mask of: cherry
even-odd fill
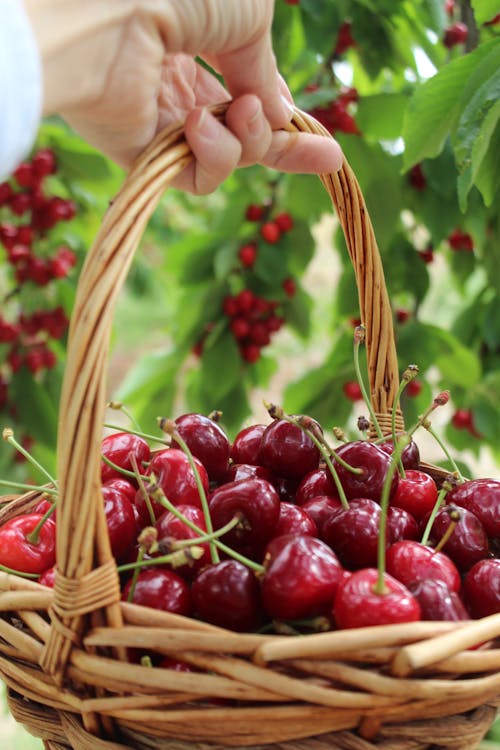
[[[463,584],[464,596],[465,602],[473,618],[480,618],[499,613],[500,611],[500,559],[486,559],[477,562],[470,569],[465,576]]]
[[[291,277],[287,277],[282,283],[282,287],[284,292],[289,298],[293,298],[296,294],[297,288],[295,280]]]
[[[487,478],[480,478],[467,481],[453,488],[447,495],[447,502],[452,503],[473,513],[480,521],[491,540],[500,536],[500,481]]]
[[[56,571],[56,567],[52,565],[52,567],[44,571],[40,576],[38,580],[39,584],[46,586],[50,588],[54,588],[55,584]]]
[[[434,258],[434,250],[432,245],[429,245],[424,249],[417,252],[424,263],[429,264],[433,262]]]
[[[357,498],[368,498],[379,502],[386,474],[390,465],[391,459],[386,452],[373,443],[359,440],[344,444],[337,449],[336,456],[340,457],[349,465],[357,469],[361,469],[361,473],[354,473],[341,464],[337,459],[334,463],[339,478],[348,499]],[[397,488],[399,474],[395,473],[391,485],[390,496],[393,496]]]
[[[232,559],[223,561],[205,568],[198,574],[193,582],[191,590],[195,611],[204,621],[239,632],[255,630],[261,623],[263,618],[259,585],[254,573],[238,561]]]
[[[53,150],[49,148],[44,148],[37,151],[33,157],[32,162],[32,169],[35,176],[40,179],[56,172],[57,167],[55,154]]]
[[[341,502],[338,498],[326,495],[320,495],[305,501],[300,507],[312,518],[317,528],[319,537],[322,538],[322,531],[323,525],[327,519],[331,516],[333,511],[342,507]]]
[[[406,587],[386,572],[383,577],[386,593],[380,594],[374,590],[379,575],[377,570],[373,568],[366,568],[355,572],[339,586],[334,603],[334,614],[336,623],[339,628],[352,628],[417,621],[421,619],[421,610],[418,601]]]
[[[440,580],[435,580],[427,578],[408,587],[418,601],[421,607],[422,619],[436,621],[457,621],[470,619],[470,616],[465,607],[459,595],[454,591],[450,591],[444,582]]]
[[[261,583],[263,605],[267,614],[274,618],[292,620],[312,617],[323,614],[331,608],[342,572],[341,566],[335,554],[324,542],[311,536],[285,535],[274,539],[268,544],[264,560],[265,573]]]
[[[262,224],[260,228],[260,234],[262,238],[266,243],[271,244],[276,244],[279,242],[282,232],[282,231],[277,223],[273,221],[269,221]]]
[[[225,525],[238,515],[241,517],[240,524],[223,536],[224,543],[240,548],[244,545],[260,546],[273,536],[280,514],[280,501],[279,496],[274,487],[268,482],[262,479],[252,478],[222,485],[213,492],[209,502],[210,513],[214,529],[217,530]]]
[[[184,523],[185,522],[169,511],[166,511],[156,522],[155,526],[158,532],[158,542],[160,549],[159,554],[166,554],[170,551],[170,546],[172,542],[196,538],[200,535]],[[189,577],[197,570],[210,563],[210,553],[208,543],[203,543],[199,545],[203,548],[204,552],[203,556],[197,560],[192,560],[185,564],[176,568],[176,572],[184,577]],[[198,507],[181,504],[177,506],[177,510],[188,520],[194,524],[203,531],[206,532],[206,522],[202,511]]]
[[[319,450],[309,436],[297,425],[282,419],[276,419],[267,426],[262,436],[259,457],[262,464],[267,467],[274,473],[280,476],[299,479],[309,472],[318,467],[320,454]]]
[[[253,243],[248,243],[248,244],[241,246],[238,252],[238,256],[243,266],[247,268],[251,268],[255,263],[257,256],[257,246]]]
[[[112,553],[115,558],[119,561],[124,560],[135,543],[139,532],[139,528],[134,510],[134,506],[127,496],[117,489],[109,486],[101,487],[104,500],[104,507]]]
[[[274,219],[275,224],[278,226],[281,232],[285,233],[292,230],[294,224],[293,219],[289,213],[284,212],[277,215]]]
[[[235,338],[239,340],[247,338],[249,336],[251,329],[249,321],[245,317],[235,316],[231,321],[229,326],[231,331]]]
[[[454,428],[458,430],[465,429],[470,429],[473,423],[473,419],[472,412],[468,409],[461,408],[456,410],[452,416],[451,422]]]
[[[443,39],[443,43],[447,48],[451,48],[459,44],[465,43],[468,37],[468,28],[466,24],[458,21],[450,25],[445,31]]]
[[[192,469],[188,458],[184,452],[175,448],[169,448],[154,454],[147,470],[146,474],[155,477],[156,482],[173,505],[186,504],[201,507],[201,502],[195,476]],[[199,475],[204,491],[208,494],[209,484],[208,475],[202,463],[195,456],[193,460]]]
[[[405,469],[418,469],[420,462],[420,452],[417,444],[411,439],[409,443],[403,448],[401,459],[402,464]],[[394,443],[390,440],[386,440],[380,444],[380,448],[389,455],[392,455],[394,448]]]
[[[341,507],[334,511],[324,522],[321,529],[321,537],[336,553],[344,567],[351,570],[375,566],[377,562],[377,557],[380,517],[381,508],[374,500],[367,498],[359,498],[351,501],[348,508]]]
[[[235,463],[230,465],[220,484],[225,484],[246,479],[255,478],[264,479],[269,482],[274,486],[276,481],[270,470],[262,466],[251,464],[241,464]]]
[[[313,498],[323,495],[327,495],[334,498],[338,498],[336,486],[330,471],[327,469],[319,468],[307,473],[302,479],[296,491],[295,502],[300,505]]]
[[[423,472],[411,469],[407,469],[404,478],[400,477],[396,491],[391,499],[391,505],[401,508],[407,511],[415,518],[419,520],[428,515],[433,509],[436,503],[438,494],[437,486],[431,476]]]
[[[254,364],[260,359],[261,353],[261,347],[254,344],[245,344],[241,349],[241,355],[244,361],[250,364]]]
[[[295,534],[317,536],[318,530],[314,521],[304,508],[288,502],[281,502],[278,522],[274,532],[276,537],[288,534]]]
[[[401,508],[394,506],[388,506],[387,519],[388,536],[392,543],[405,539],[417,540],[419,533],[419,527],[417,522],[413,516],[407,511]]]
[[[476,516],[465,508],[460,508],[460,519],[443,548],[443,552],[451,558],[459,570],[464,573],[472,567],[476,562],[489,556],[488,538],[482,524]],[[430,542],[435,545],[439,542],[452,522],[448,510],[458,507],[450,504],[438,511],[434,520],[430,534]]]
[[[103,487],[108,487],[116,490],[129,499],[131,503],[135,502],[136,491],[136,487],[129,481],[123,477],[117,477],[107,480],[103,485]]]
[[[406,387],[405,391],[406,395],[410,398],[415,398],[419,396],[422,391],[423,386],[420,380],[415,379],[409,382]]]
[[[139,469],[141,469],[141,464],[150,460],[151,453],[148,443],[141,437],[125,432],[113,433],[104,438],[101,444],[101,454],[106,458],[121,468],[129,471],[132,470],[131,456],[135,456]],[[105,482],[113,478],[119,478],[123,476],[120,471],[113,468],[103,461],[101,465],[101,480]]]
[[[249,204],[246,210],[245,218],[249,221],[256,222],[260,221],[263,217],[265,210],[265,206],[256,204]]]
[[[348,400],[355,402],[363,400],[363,395],[360,386],[357,381],[346,381],[342,387],[344,394]]]
[[[177,417],[175,422],[178,433],[183,439],[194,456],[200,460],[207,472],[210,480],[219,480],[227,471],[230,452],[230,445],[227,435],[219,424],[212,419],[201,414],[191,413]],[[175,434],[173,440],[175,441]]]
[[[422,168],[421,164],[416,164],[410,169],[409,174],[409,181],[412,187],[418,191],[422,191],[426,189],[427,185],[427,180]]]
[[[343,54],[346,50],[352,47],[356,46],[356,42],[352,35],[351,27],[352,28],[351,22],[345,22],[341,24],[338,30],[337,40],[336,45],[334,51],[334,56],[339,56]]]
[[[164,568],[144,568],[139,573],[132,598],[132,602],[140,605],[181,615],[188,616],[192,613],[192,604],[190,591],[188,585],[179,575],[172,571]],[[123,588],[122,599],[128,601],[133,579],[130,579]]]
[[[36,513],[31,513],[18,516],[7,521],[0,529],[0,565],[7,567],[20,572],[34,574],[41,573],[55,565],[55,546],[56,526],[54,521],[50,518],[46,519],[40,528],[37,542],[29,541],[28,538],[42,520],[43,516]]]
[[[410,586],[424,580],[429,579],[442,581],[450,591],[459,592],[461,584],[460,575],[455,565],[448,556],[431,548],[413,540],[404,540],[393,543],[386,551],[386,564],[387,570],[392,576],[406,585]]]

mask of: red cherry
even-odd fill
[[[439,580],[425,579],[410,586],[410,590],[420,604],[422,615],[422,619],[436,621],[454,621],[469,620],[470,616],[458,594],[454,591],[450,591],[444,582]]]
[[[445,0],[445,10],[447,14],[451,17],[453,16],[455,8],[455,0]]]
[[[221,479],[227,471],[230,452],[230,445],[228,437],[220,425],[212,419],[197,413],[182,414],[174,420],[178,433],[183,439],[194,456],[200,460],[207,472],[210,480],[216,481]]]
[[[253,464],[242,464],[232,463],[229,467],[220,484],[222,485],[232,482],[253,478],[264,479],[276,487],[276,479],[270,471],[265,467]]]
[[[288,502],[281,502],[279,510],[279,517],[277,525],[274,532],[275,537],[292,534],[296,534],[314,536],[318,536],[318,530],[314,521],[304,508]]]
[[[136,494],[136,487],[129,481],[123,477],[117,477],[106,480],[102,487],[109,487],[119,492],[130,500],[130,502],[134,503]]]
[[[256,298],[254,293],[249,289],[247,288],[242,290],[238,293],[234,299],[238,312],[247,313],[251,311],[255,304]]]
[[[294,224],[293,219],[289,213],[284,212],[277,215],[274,219],[275,224],[278,226],[281,232],[285,233],[292,230]]]
[[[460,574],[451,559],[441,552],[436,552],[430,547],[423,545],[416,541],[410,540],[402,540],[391,545],[386,553],[386,561],[387,571],[395,578],[408,586],[412,585],[426,579],[439,580],[444,582],[449,590],[458,592],[461,584]]]
[[[235,316],[238,312],[238,303],[235,297],[230,296],[226,296],[223,301],[223,305],[222,308],[225,315],[230,318]]]
[[[433,509],[436,503],[438,494],[437,486],[431,476],[423,472],[411,469],[405,471],[405,477],[400,477],[396,491],[391,499],[391,504],[398,507],[406,510],[418,520],[428,515]]]
[[[422,383],[419,379],[414,379],[407,384],[405,391],[406,395],[411,398],[414,398],[419,396],[422,390]]]
[[[354,473],[341,464],[336,459],[334,462],[339,478],[348,499],[357,498],[370,498],[380,503],[385,478],[391,462],[390,456],[383,450],[373,443],[360,440],[342,444],[335,453],[350,466],[362,471],[358,473]],[[391,485],[390,496],[393,496],[397,488],[399,474],[395,473]]]
[[[374,500],[366,498],[359,498],[351,501],[348,508],[341,507],[331,513],[330,517],[325,520],[321,529],[321,538],[334,550],[344,567],[350,570],[375,566],[377,562],[377,556],[381,508]]]
[[[132,471],[132,457],[135,457],[140,471],[142,471],[142,464],[149,461],[151,456],[151,452],[148,444],[143,438],[129,433],[121,432],[117,432],[109,435],[104,438],[101,444],[101,455],[122,469]],[[123,476],[119,470],[113,468],[103,461],[101,462],[101,481],[105,482],[113,478],[119,478]]]
[[[12,342],[17,340],[20,334],[20,329],[18,325],[6,321],[0,317],[0,344],[5,343]]]
[[[434,252],[433,247],[429,245],[428,247],[423,250],[417,252],[423,261],[427,264],[433,262],[434,258]]]
[[[488,536],[492,539],[500,536],[500,481],[487,478],[480,478],[467,481],[455,487],[447,494],[446,499],[448,503],[452,503],[473,513],[480,521]]]
[[[410,169],[409,174],[409,181],[412,187],[419,191],[424,191],[427,186],[427,181],[421,165],[422,164],[416,164]]]
[[[338,30],[337,40],[336,45],[334,51],[334,56],[340,56],[351,47],[356,46],[356,42],[352,35],[351,30],[352,26],[350,22],[345,22],[341,24]]]
[[[12,212],[17,216],[21,216],[25,214],[31,207],[31,199],[29,193],[17,193],[12,196],[9,202],[9,207]]]
[[[38,583],[45,586],[50,588],[54,588],[55,584],[56,571],[56,567],[52,565],[52,567],[43,572],[38,579]]]
[[[268,425],[262,436],[260,450],[260,462],[278,476],[300,479],[309,472],[318,467],[320,454],[319,450],[308,435],[299,426],[284,420],[277,419]]]
[[[417,600],[405,586],[387,573],[383,577],[387,593],[379,594],[374,591],[374,587],[378,579],[378,571],[373,568],[366,568],[355,572],[346,580],[339,585],[334,604],[334,614],[336,623],[339,628],[352,628],[417,621],[421,619],[421,613],[420,606]]]
[[[160,546],[160,552],[157,554],[163,554],[170,551],[169,546],[171,542],[197,538],[199,534],[193,530],[183,521],[171,512],[166,510],[157,520],[155,526],[158,532],[158,542]],[[210,552],[208,543],[203,543],[199,545],[203,548],[204,552],[203,556],[196,560],[192,560],[184,565],[176,567],[176,572],[183,577],[190,578],[198,570],[206,565],[210,564]],[[200,508],[194,506],[184,505],[178,505],[177,510],[188,520],[194,524],[204,532],[206,532],[206,523],[203,513]],[[166,542],[167,546],[164,553],[162,545]]]
[[[256,260],[257,256],[257,246],[253,243],[249,243],[239,248],[238,255],[241,262],[244,267],[249,268],[253,266]]]
[[[181,615],[188,616],[192,613],[192,606],[191,597],[188,585],[181,577],[174,572],[165,568],[145,568],[138,574],[132,601],[136,604]],[[122,599],[127,602],[131,586],[130,579],[125,586],[122,593]]]
[[[192,470],[188,457],[180,449],[170,448],[158,452],[153,456],[146,473],[148,475],[154,475],[156,482],[163,491],[168,499],[173,505],[184,504],[201,507],[201,502],[195,476]],[[207,472],[200,461],[195,456],[194,461],[205,493],[208,494],[209,484]]]
[[[242,316],[237,316],[232,319],[229,327],[232,333],[237,340],[242,340],[248,337],[250,333],[250,324],[246,318]]]
[[[346,381],[342,387],[344,394],[349,400],[355,402],[363,400],[363,395],[360,386],[357,381]]]
[[[269,244],[276,244],[279,242],[282,232],[278,224],[273,221],[270,221],[263,223],[260,229],[260,234],[263,240]]]
[[[119,561],[124,560],[136,541],[139,532],[139,528],[132,503],[126,495],[121,493],[118,489],[105,485],[101,488],[104,501],[104,508],[112,552],[113,556]]]
[[[27,537],[33,532],[42,519],[42,515],[33,513],[16,517],[6,522],[0,529],[0,565],[7,567],[20,572],[35,574],[43,572],[55,564],[55,548],[56,526],[54,521],[50,518],[45,520],[39,531],[38,543],[29,542]]]
[[[11,185],[7,182],[0,182],[0,207],[7,204],[13,196],[13,191]]]
[[[459,570],[464,573],[472,567],[476,562],[489,556],[488,538],[482,524],[476,516],[465,508],[460,508],[460,519],[443,548],[443,552],[451,558]],[[431,543],[435,545],[439,542],[452,522],[448,510],[454,507],[450,504],[438,511],[431,529],[430,538]]]
[[[250,204],[246,210],[245,218],[249,221],[256,222],[260,221],[263,217],[265,209],[265,206],[256,204]]]
[[[468,37],[469,30],[466,24],[458,21],[449,26],[445,31],[443,41],[444,46],[450,49],[456,45],[465,43]]]
[[[246,362],[250,364],[254,364],[260,359],[261,353],[261,347],[255,344],[247,344],[241,347],[241,356]]]
[[[250,330],[249,337],[252,343],[260,347],[263,347],[269,345],[271,338],[269,331],[265,322],[261,321],[257,321],[251,324]]]
[[[419,527],[417,522],[411,514],[402,508],[390,505],[388,508],[387,521],[388,536],[392,543],[405,539],[413,540],[417,540],[419,536]]]
[[[452,425],[458,430],[465,429],[470,429],[473,423],[473,418],[472,413],[469,409],[465,409],[461,408],[456,410],[453,415],[451,421]]]
[[[477,618],[485,617],[500,612],[500,559],[487,559],[476,562],[464,577],[464,597],[466,605],[471,613],[472,617]]]
[[[259,462],[259,453],[262,436],[267,426],[263,424],[254,424],[239,431],[234,440],[230,452],[230,457],[232,462],[236,464],[253,464],[257,465]]]
[[[273,539],[267,546],[264,563],[266,570],[261,584],[263,605],[267,614],[274,618],[292,620],[312,617],[323,614],[331,608],[342,572],[341,566],[335,554],[324,542],[311,536],[286,535]]]
[[[227,560],[204,568],[196,577],[192,586],[192,595],[195,610],[201,619],[215,625],[239,632],[255,630],[261,623],[263,618],[260,597],[259,585],[253,572],[241,563],[235,560]]]
[[[297,290],[296,281],[291,277],[287,277],[282,283],[282,287],[284,292],[287,296],[291,298],[295,296]]]
[[[32,166],[29,162],[23,162],[18,166],[14,172],[14,177],[16,181],[20,187],[27,188],[31,187],[34,177],[33,173]]]
[[[57,168],[55,153],[51,148],[44,148],[38,150],[33,157],[32,164],[33,173],[40,179],[56,172]]]
[[[223,541],[230,546],[240,547],[249,545],[254,548],[262,546],[273,536],[280,514],[280,498],[274,487],[266,480],[254,478],[229,483],[221,486],[214,491],[209,501],[210,513],[214,529],[219,529],[239,515],[241,519],[240,524],[234,529],[223,536]]]
[[[322,468],[318,468],[307,473],[302,479],[297,489],[295,499],[296,504],[302,505],[307,501],[318,496],[325,495],[338,499],[338,495],[336,486],[330,471]]]

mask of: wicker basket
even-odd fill
[[[47,750],[214,749],[240,746],[276,750],[371,750],[382,747],[386,750],[473,750],[493,721],[500,695],[500,648],[494,648],[500,633],[500,614],[469,623],[423,622],[299,636],[236,634],[193,620],[121,602],[118,576],[109,545],[100,490],[100,446],[105,405],[106,372],[113,308],[145,226],[167,185],[193,158],[180,129],[160,135],[138,160],[109,209],[82,272],[70,329],[67,364],[61,400],[58,448],[58,473],[61,494],[57,541],[58,574],[54,591],[16,576],[0,574],[0,673],[8,686],[10,711],[32,734],[42,738]],[[340,173],[320,177],[336,208],[356,273],[361,313],[365,326],[372,402],[381,419],[387,421],[399,382],[390,306],[375,238],[360,190],[349,166],[345,163]],[[184,673],[126,663],[123,657],[127,647],[144,646],[195,664],[202,672]],[[32,507],[37,497],[32,493],[11,500],[0,514],[0,523]],[[297,111],[290,130],[326,133],[323,128],[310,117]],[[223,119],[225,105],[215,111]]]

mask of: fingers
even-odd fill
[[[234,101],[228,109],[226,116],[226,125],[239,140],[242,147],[242,152],[238,166],[245,166],[262,161],[271,145],[272,137],[271,127],[264,115],[262,104],[258,98],[252,95],[245,95]]]
[[[273,133],[271,144],[269,149],[262,160],[263,165],[284,172],[325,174],[336,172],[341,168],[343,159],[342,151],[339,145],[333,138],[307,133],[293,133],[280,131]]]

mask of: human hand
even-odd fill
[[[72,0],[62,4],[55,0],[26,0],[40,44],[47,74],[45,104],[46,113],[59,112],[90,142],[126,168],[159,131],[174,124],[182,123],[195,160],[175,181],[174,186],[196,193],[211,192],[237,167],[259,162],[282,171],[313,172],[335,172],[341,165],[341,148],[330,138],[281,131],[291,117],[291,95],[278,73],[271,45],[270,31],[274,3],[270,0],[116,0],[106,3],[90,0],[69,12]],[[207,111],[208,105],[231,100],[223,125]],[[224,78],[227,88],[195,61],[196,54],[208,61]],[[65,30],[70,22],[80,24],[80,32],[69,48],[65,43]],[[53,42],[54,28],[59,36],[59,44]]]

